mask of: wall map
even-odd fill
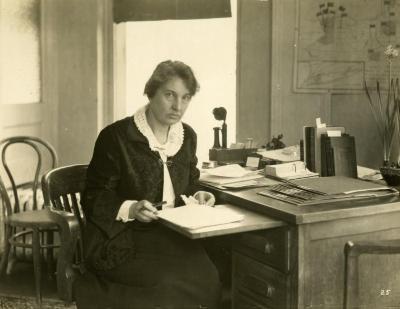
[[[369,86],[376,84],[377,79],[384,85],[388,77],[388,64],[384,54],[386,47],[391,43],[396,48],[400,48],[400,0],[347,0],[331,1],[309,0],[297,0],[297,22],[295,52],[295,68],[294,87],[296,92],[349,92],[363,89],[364,79]],[[396,58],[392,65],[393,74],[400,73],[400,59]]]

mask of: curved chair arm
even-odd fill
[[[354,308],[358,308],[359,294],[358,271],[358,259],[361,254],[396,254],[400,253],[400,242],[399,238],[394,240],[359,241],[354,242],[349,240],[344,247],[345,262],[344,289],[344,309]]]
[[[76,276],[74,267],[73,266],[78,240],[82,237],[78,220],[73,213],[52,209],[51,208],[50,217],[56,222],[60,229],[60,241],[61,245],[59,251],[57,263],[57,289],[60,298],[68,302],[72,302],[73,298],[72,291],[72,284]]]

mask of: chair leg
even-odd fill
[[[17,261],[17,259],[15,251],[13,250],[9,256],[7,266],[6,274],[9,275],[10,275]]]
[[[32,240],[33,261],[34,267],[35,286],[36,294],[36,299],[37,303],[41,308],[41,264],[40,243],[40,234],[39,229],[35,228],[33,229]]]
[[[9,239],[12,235],[12,229],[10,226],[6,225],[4,227],[4,242],[3,253],[1,258],[0,267],[0,276],[4,275],[4,274],[6,271],[8,263],[11,247],[9,240]]]
[[[54,254],[53,256],[54,250],[51,248],[47,248],[46,251],[47,275],[49,279],[53,279],[55,274],[55,269],[54,264],[55,266],[54,259]],[[54,244],[54,233],[53,231],[49,231],[45,233],[46,243],[47,245],[51,245]]]
[[[358,255],[352,252],[353,247],[353,243],[349,241],[350,242],[346,243],[344,252],[345,254],[345,264],[344,271],[345,269],[344,278],[344,290],[343,309],[350,309],[359,308],[359,297],[358,274]]]

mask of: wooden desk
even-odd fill
[[[232,254],[232,296],[234,309],[257,308],[342,308],[344,273],[344,262],[343,247],[348,240],[395,239],[400,237],[400,201],[397,197],[385,200],[308,206],[296,206],[256,194],[261,188],[237,192],[214,190],[207,187],[206,189],[215,193],[218,203],[229,203],[264,215],[267,222],[276,219],[286,223],[287,225],[238,234],[235,238]],[[392,306],[400,308],[400,278],[396,271],[400,269],[400,258],[395,256],[384,256],[372,259],[366,255],[360,259],[360,266],[362,284],[360,288],[361,299],[370,305],[362,308],[380,308]],[[381,296],[381,290],[391,289],[391,295]]]

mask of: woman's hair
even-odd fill
[[[148,98],[152,98],[160,87],[174,77],[178,77],[182,79],[189,92],[193,96],[198,91],[199,87],[198,81],[196,79],[192,70],[189,66],[184,63],[180,61],[174,61],[168,60],[158,64],[156,68],[147,82],[145,86],[144,93]]]

